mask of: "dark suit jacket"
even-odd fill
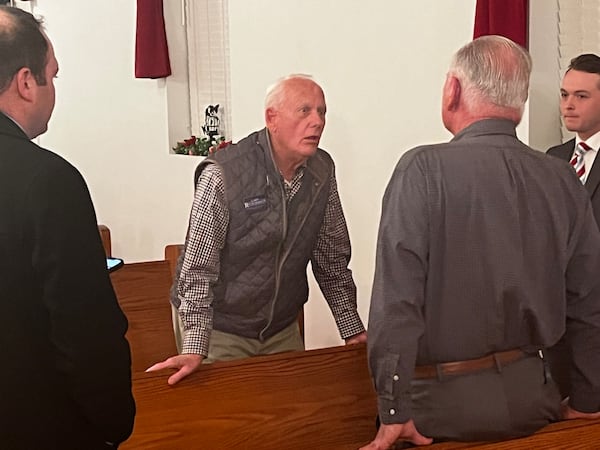
[[[590,195],[596,221],[600,227],[600,191],[598,188],[600,184],[600,160],[596,159],[588,176],[585,185],[586,189]],[[574,150],[575,143],[575,139],[571,139],[565,143],[551,148],[547,150],[548,154],[558,157],[566,161],[570,161]]]
[[[106,267],[104,252],[98,232],[95,212],[85,183],[79,172],[61,157],[32,143],[15,123],[0,113],[0,361],[0,447],[8,449],[86,449],[107,448],[105,441],[120,442],[126,439],[132,430],[135,407],[131,391],[130,352],[125,336],[127,321],[117,302]]]
[[[552,368],[554,378],[558,384],[563,397],[569,396],[571,381],[569,372],[572,364],[568,347],[566,340],[563,338],[552,348],[548,349],[546,355]],[[596,222],[600,228],[600,192],[598,189],[600,182],[600,160],[595,160],[586,180],[585,187],[590,196],[593,211]],[[568,162],[571,160],[575,145],[575,139],[571,139],[565,143],[551,148],[547,150],[548,154],[562,159]]]

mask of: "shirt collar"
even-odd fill
[[[8,118],[11,121],[27,136],[27,134],[23,128],[15,119],[5,112],[2,112],[2,114]]]
[[[266,133],[266,139],[271,156],[274,165],[279,172],[281,176],[282,180],[286,181],[285,180],[275,161],[270,135],[270,131],[266,128],[265,127]],[[305,169],[307,166],[308,161],[304,161],[301,166],[298,167],[294,175],[294,179],[303,174]],[[295,180],[293,180],[288,183],[291,183]]]
[[[600,148],[600,132],[597,132],[597,133],[593,135],[589,138],[584,141],[590,148],[591,146],[591,150],[596,151]],[[575,142],[576,145],[583,141],[578,135],[576,135]]]

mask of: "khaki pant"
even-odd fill
[[[183,325],[178,313],[178,309],[172,304],[171,305],[172,319],[174,335],[177,351],[180,355],[182,350],[183,336]]]
[[[298,323],[295,321],[278,333],[262,342],[257,339],[248,338],[216,330],[212,330],[209,343],[208,356],[203,361],[203,363],[211,363],[217,361],[222,361],[240,359],[253,356],[264,355],[292,351],[300,351],[304,350],[304,343],[300,333]],[[172,314],[176,343],[178,352],[181,352],[183,337],[183,325],[176,308],[172,306]]]

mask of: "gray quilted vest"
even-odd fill
[[[308,286],[306,270],[320,230],[328,200],[333,163],[329,155],[320,149],[307,162],[300,189],[290,202],[286,202],[285,193],[280,174],[272,159],[266,134],[264,129],[220,151],[201,162],[196,170],[196,181],[206,164],[217,163],[221,168],[224,179],[226,200],[229,208],[230,220],[225,246],[221,253],[221,269],[218,282],[214,286],[213,329],[242,336],[263,340],[272,336],[294,322],[308,297]]]

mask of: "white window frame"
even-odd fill
[[[227,140],[231,139],[232,130],[231,121],[230,64],[228,16],[228,0],[181,0],[177,2],[166,0],[164,4],[165,19],[172,74],[166,81],[170,147],[174,147],[176,143],[192,135],[203,136],[202,126],[205,122],[205,111],[208,105],[219,105],[220,132]]]

